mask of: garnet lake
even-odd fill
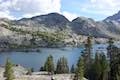
[[[28,68],[32,68],[36,71],[38,71],[42,65],[43,67],[44,65],[44,64],[46,60],[49,55],[52,55],[54,59],[55,64],[59,58],[64,56],[65,57],[67,58],[69,67],[74,64],[74,66],[77,62],[77,60],[78,60],[82,50],[84,49],[82,47],[78,48],[73,48],[67,47],[65,48],[42,48],[41,47],[40,52],[1,52],[0,55],[0,65],[4,65],[7,57],[9,57],[13,63],[14,64],[20,64],[20,65],[25,67]],[[93,53],[95,53],[97,51],[104,51],[106,54],[106,49],[107,45],[101,44],[96,44],[98,45],[94,45],[93,48]]]

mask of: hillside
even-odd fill
[[[29,48],[48,47],[61,47],[70,45],[75,46],[77,46],[81,44],[81,42],[83,42],[86,37],[86,36],[90,35],[96,38],[109,38],[111,37],[116,39],[120,39],[120,25],[119,21],[120,17],[120,12],[118,12],[118,13],[114,15],[109,17],[102,21],[96,21],[90,18],[83,17],[79,17],[73,20],[74,21],[69,21],[67,18],[60,14],[56,13],[52,13],[44,15],[37,16],[30,18],[23,18],[19,20],[0,19],[0,41],[1,45],[0,47],[7,48]]]

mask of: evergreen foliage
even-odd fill
[[[5,67],[4,77],[6,77],[6,80],[13,80],[14,79],[13,68],[12,70],[13,65],[8,58],[7,58],[6,62]]]
[[[85,47],[84,51],[82,52],[82,56],[84,61],[85,71],[85,77],[89,79],[89,78],[91,74],[91,69],[90,71],[91,67],[92,63],[93,63],[92,54],[92,37],[88,36],[88,38],[87,39],[84,47]]]
[[[53,56],[51,55],[49,55],[44,65],[44,70],[47,71],[52,74],[54,73],[54,70],[55,66],[54,68]]]
[[[75,66],[73,65],[72,64],[71,71],[69,72],[74,73],[75,73]]]
[[[96,53],[94,62],[91,67],[91,71],[90,80],[107,80],[108,78],[108,71],[109,69],[108,62],[105,55],[102,53]]]
[[[109,39],[109,46],[107,48],[107,52],[109,59],[110,66],[110,70],[109,74],[110,72],[109,76],[109,80],[119,80],[120,76],[120,68],[119,70],[120,66],[120,49],[115,46],[114,43],[113,39]]]
[[[57,63],[56,72],[57,74],[68,73],[69,73],[69,68],[67,60],[65,57],[63,57],[59,59]]]
[[[83,80],[84,76],[84,61],[82,57],[80,57],[78,61],[77,66],[75,73],[74,80]]]

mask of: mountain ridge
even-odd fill
[[[117,14],[116,12],[115,14],[104,19],[106,21],[112,20],[120,22],[120,10]]]
[[[9,33],[6,35],[1,34],[2,38],[6,38],[7,36],[7,40],[5,40],[7,43],[12,44],[18,44],[19,42],[19,45],[23,44],[27,46],[30,45],[34,45],[37,47],[43,46],[41,47],[50,46],[54,47],[57,45],[61,46],[68,45],[75,45],[76,43],[78,44],[81,42],[82,38],[82,36],[88,36],[90,35],[96,38],[109,38],[120,39],[120,22],[119,24],[118,20],[114,20],[110,18],[108,21],[107,17],[105,20],[101,21],[95,21],[94,19],[90,18],[82,17],[78,17],[75,19],[71,21],[70,21],[64,16],[58,13],[51,13],[49,14],[36,16],[31,18],[23,18],[19,20],[18,20],[0,19],[0,27],[4,27],[5,28],[4,32],[7,29],[11,31],[13,33]],[[11,41],[8,42],[8,36],[11,40]],[[2,41],[4,40],[0,40],[0,42]],[[116,13],[115,15],[117,15]],[[30,42],[31,41],[33,42]]]

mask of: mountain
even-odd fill
[[[68,26],[66,25],[70,23],[70,21],[62,15],[57,13],[49,13],[51,14],[37,16],[30,18],[25,18],[15,21],[13,21],[14,24],[19,26],[20,25],[32,27],[40,27],[44,30],[45,29],[49,29],[47,28],[52,29],[54,29],[61,30],[66,28]]]
[[[120,21],[119,23],[120,16],[120,12],[118,12],[118,13],[112,16],[106,18],[105,20],[101,21],[96,21],[90,18],[83,17],[79,17],[73,20],[74,21],[69,21],[67,18],[60,14],[56,13],[52,13],[44,15],[41,15],[30,18],[23,18],[19,20],[0,19],[0,43],[3,45],[0,45],[0,47],[15,48],[22,47],[26,48],[46,47],[59,47],[69,45],[78,45],[85,40],[86,36],[90,35],[96,38],[111,38],[120,39]]]
[[[120,38],[120,10],[118,13],[112,16],[110,16],[105,19],[101,21],[95,21],[92,19],[91,18],[79,17],[75,19],[71,22],[72,26],[71,26],[73,31],[78,34],[86,35],[88,35],[86,36],[91,35],[95,37],[110,38],[111,38],[111,37],[116,39],[120,39],[119,36]]]
[[[72,35],[75,33],[72,33],[70,25],[70,21],[62,15],[57,13],[49,13],[51,14],[37,16],[30,18],[25,18],[18,20],[12,20],[4,19],[0,19],[0,28],[3,28],[4,30],[1,29],[0,31],[3,33],[8,32],[7,34],[1,34],[0,42],[2,47],[7,47],[5,46],[11,45],[8,47],[14,48],[23,47],[27,48],[32,47],[30,48],[43,47],[59,47],[67,45],[65,44],[69,45],[70,43],[70,45],[74,44],[74,39],[73,37],[77,35]]]
[[[97,22],[90,18],[80,17],[79,17],[75,19],[71,22],[72,30],[76,33],[80,35],[87,35],[85,36],[91,35],[95,37],[100,37],[105,38],[109,37],[105,34],[103,34],[101,29],[100,28],[100,27]]]
[[[109,21],[110,20],[111,21],[112,20],[120,22],[120,10],[119,12],[113,15],[106,18],[105,21]]]
[[[12,21],[12,26],[16,26],[17,29],[19,25],[22,29],[26,29],[27,27],[27,30],[34,31],[51,32],[52,32],[65,31],[63,30],[67,31],[67,34],[71,34],[74,33],[78,35],[84,35],[86,36],[91,35],[95,37],[106,38],[111,38],[109,37],[117,38],[118,38],[118,37],[120,33],[120,28],[119,28],[120,23],[116,20],[114,20],[110,18],[109,17],[102,21],[96,21],[90,18],[83,17],[79,17],[70,22],[67,18],[60,14],[56,13],[49,13],[51,14],[37,16],[30,18],[25,18],[18,20]],[[120,12],[117,13],[119,14],[112,15],[114,16],[115,16],[115,15],[120,16]],[[117,17],[118,20],[120,17]]]

